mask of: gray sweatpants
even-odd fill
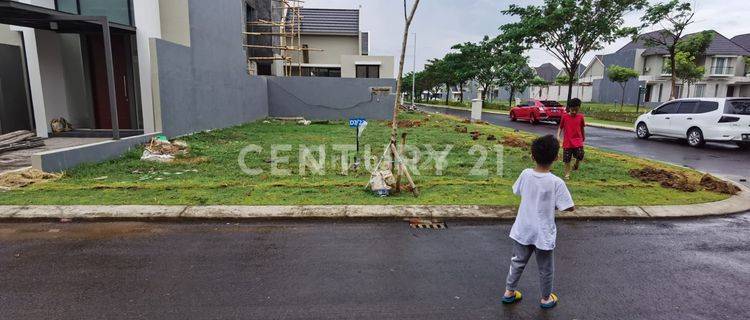
[[[517,290],[518,283],[525,267],[533,254],[535,254],[538,267],[540,287],[542,298],[547,298],[552,293],[554,276],[554,260],[553,251],[540,250],[532,245],[522,245],[514,240],[513,251],[513,256],[511,260],[510,269],[507,278],[506,285],[506,289],[514,291]]]

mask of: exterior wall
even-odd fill
[[[120,140],[112,140],[80,146],[43,152],[32,155],[32,167],[47,172],[58,172],[87,163],[95,163],[113,159],[132,149],[142,145],[159,133],[153,133],[137,136],[124,138]]]
[[[605,73],[604,70],[604,66],[599,62],[597,61],[593,63],[593,64],[582,76],[581,78],[596,77],[603,77]]]
[[[56,33],[44,30],[36,30],[36,45],[38,54],[41,82],[42,96],[44,100],[44,118],[47,120],[40,126],[46,130],[45,134],[51,131],[49,121],[55,118],[62,117],[70,119],[70,115],[67,102],[68,101],[62,53],[62,48],[60,42],[60,36]],[[34,91],[31,95],[37,95]],[[37,123],[38,129],[41,124]]]
[[[390,56],[373,56],[351,55],[341,56],[341,64],[342,68],[341,73],[342,78],[356,78],[356,66],[358,62],[378,62],[380,65],[380,78],[394,79],[394,57]]]
[[[6,25],[0,24],[0,44],[4,44],[16,46],[22,46],[22,39],[20,33],[16,31],[10,29],[10,26]]]
[[[640,72],[636,68],[636,55],[639,50],[624,50],[601,57],[604,64],[605,75],[599,84],[598,95],[592,97],[592,101],[604,103],[619,103],[623,98],[623,90],[621,84],[611,81],[606,75],[606,70],[613,65],[617,65],[634,69]],[[639,86],[645,85],[645,83],[636,78],[627,82],[625,86],[624,101],[627,104],[637,104],[639,96]]]
[[[160,19],[161,39],[185,46],[190,46],[190,25],[188,0],[158,0],[158,7],[157,7]]]
[[[322,49],[325,51],[309,51],[309,64],[337,65],[341,65],[341,56],[348,55],[359,55],[359,40],[357,36],[333,36],[301,35],[302,45],[308,45],[309,48],[316,49]],[[295,63],[301,61],[301,54],[292,55]]]
[[[568,86],[566,85],[549,85],[551,86],[541,87],[535,86],[530,88],[531,99],[564,101],[567,100]],[[581,99],[584,102],[590,102],[593,94],[593,86],[574,85],[573,88],[572,97]],[[539,94],[541,89],[541,95]]]
[[[300,116],[314,120],[330,120],[347,119],[351,117],[363,117],[369,119],[383,120],[391,118],[395,97],[395,91],[396,81],[392,79],[352,79],[330,78],[288,77],[268,77],[268,93],[269,115],[276,117],[293,117]],[[391,94],[385,95],[372,95],[370,87],[391,87]]]
[[[662,75],[663,65],[663,57],[659,55],[654,55],[650,56],[644,57],[644,69],[638,70],[642,75],[649,76],[653,76],[658,77]]]
[[[268,97],[265,77],[250,77],[246,71],[245,51],[241,48],[242,38],[240,33],[243,28],[244,2],[234,0],[218,0],[212,1],[190,0],[191,46],[187,47],[158,39],[154,41],[156,45],[155,62],[157,66],[160,104],[161,127],[167,136],[176,136],[209,129],[221,128],[248,122],[268,116]]]

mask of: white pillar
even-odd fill
[[[477,98],[472,100],[471,119],[473,121],[480,121],[482,118],[482,110],[483,104],[482,95],[483,89],[479,88],[478,90],[478,94]]]
[[[133,14],[136,31],[136,36],[141,104],[144,132],[149,133],[155,132],[157,127],[155,119],[160,117],[155,117],[154,98],[154,94],[153,90],[158,90],[158,88],[152,88],[152,82],[153,70],[156,66],[152,65],[151,54],[151,38],[162,38],[159,5],[159,1],[149,0],[133,0]]]
[[[37,136],[44,138],[48,137],[48,128],[45,104],[41,73],[40,62],[38,54],[36,36],[36,30],[29,28],[14,27],[14,30],[23,32],[24,42],[24,48],[28,71],[28,77],[30,93],[32,101],[34,118]]]

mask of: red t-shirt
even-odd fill
[[[584,146],[585,137],[583,132],[584,130],[585,123],[583,114],[579,113],[574,116],[567,114],[563,115],[560,122],[560,128],[562,129],[563,137],[563,148],[567,149],[576,148],[580,148]]]

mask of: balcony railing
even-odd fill
[[[714,75],[733,75],[734,73],[734,67],[728,66],[720,67],[714,66],[710,68],[710,70],[709,74]]]

